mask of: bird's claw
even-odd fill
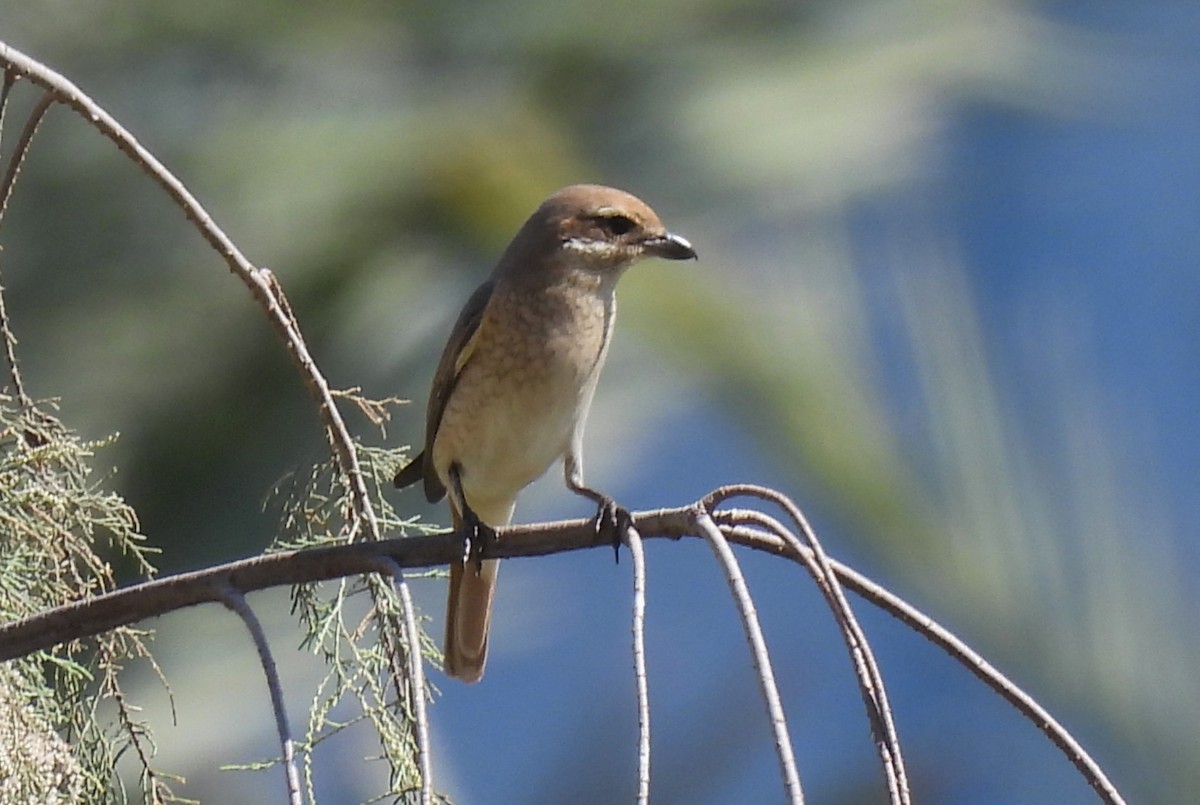
[[[478,518],[478,516],[468,510],[468,514],[465,518],[466,533],[463,540],[463,551],[462,560],[463,564],[473,563],[477,573],[481,572],[485,548],[496,541],[498,537],[496,530],[492,527]]]
[[[613,498],[605,496],[601,501],[594,522],[595,532],[597,536],[606,532],[610,534],[616,562],[619,564],[619,550],[627,532],[633,525],[633,518],[629,511],[617,504]]]

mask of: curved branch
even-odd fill
[[[90,125],[110,140],[161,187],[257,300],[300,370],[306,386],[318,404],[319,414],[348,487],[357,519],[362,522],[370,538],[380,539],[381,533],[352,440],[329,386],[310,353],[278,284],[270,271],[252,264],[187,188],[147,149],[114,118],[67,78],[0,41],[0,59],[9,73],[25,77],[54,94],[54,99],[75,111]]]
[[[0,42],[0,59],[5,65],[6,90],[14,77],[25,77],[47,90],[26,128],[29,138],[46,109],[54,101],[61,102],[83,117],[86,122],[114,143],[162,189],[250,291],[288,351],[317,407],[324,431],[338,465],[340,478],[349,495],[353,514],[348,531],[375,542],[383,538],[354,443],[328,383],[309,350],[283,289],[271,271],[252,264],[187,188],[147,149],[139,143],[121,124],[66,77]],[[0,214],[25,149],[20,146],[0,190]],[[0,315],[2,334],[11,353],[11,338],[4,315]],[[15,359],[10,356],[10,367],[23,401]],[[397,695],[402,695],[400,673],[391,676]],[[393,658],[396,652],[384,629],[385,644]]]
[[[645,589],[646,581],[644,552],[641,537],[636,528],[631,526],[626,531],[625,539],[632,559],[633,573],[633,586],[632,643],[638,716],[638,790],[636,802],[640,805],[648,805],[650,786],[650,718],[648,684],[645,657]]]
[[[709,544],[722,566],[735,601],[751,651],[751,655],[759,680],[775,739],[776,752],[783,775],[788,801],[794,805],[803,805],[804,799],[787,724],[767,647],[753,602],[738,563],[726,539],[707,511],[698,508],[692,522]]]
[[[433,800],[432,775],[426,702],[426,689],[420,635],[416,620],[415,609],[408,584],[399,565],[389,557],[379,557],[377,561],[380,571],[391,577],[401,605],[407,658],[407,671],[415,732],[417,763],[421,778],[419,797],[420,805],[432,805]]]
[[[289,803],[293,805],[302,805],[299,776],[295,760],[294,745],[283,699],[283,692],[276,663],[270,650],[269,643],[260,621],[248,604],[242,591],[227,586],[221,593],[221,602],[229,609],[238,615],[250,633],[267,680],[269,695],[280,741]]]
[[[0,222],[2,222],[17,178],[34,136],[44,116],[56,99],[56,94],[48,89],[37,102],[28,117],[0,183]],[[7,97],[7,91],[11,84],[6,84],[5,95]],[[6,72],[6,79],[12,75]]]
[[[0,223],[2,223],[17,178],[34,136],[43,118],[55,99],[54,92],[46,91],[30,113],[0,183]],[[3,341],[4,353],[15,394],[22,406],[29,407],[32,403],[25,390],[15,351],[17,341],[10,326],[3,294],[0,294],[0,337]],[[16,76],[6,70],[3,95],[0,99],[0,125],[2,125],[3,112],[7,104],[8,94]]]
[[[809,541],[807,549],[789,529],[773,517],[754,510],[737,510],[730,524],[758,526],[780,537],[792,549],[794,556],[802,562],[820,589],[836,621],[854,668],[889,792],[890,801],[896,805],[909,805],[911,798],[899,740],[882,676],[869,643],[846,599],[831,561],[800,511],[787,499],[772,490],[750,486],[732,486],[717,490],[704,500],[705,505],[716,505],[732,496],[746,494],[778,504],[786,511]]]
[[[899,620],[940,648],[1013,706],[1041,731],[1071,762],[1106,805],[1125,805],[1125,801],[1101,768],[1072,735],[1031,696],[971,648],[951,631],[918,608],[871,579],[848,566],[831,559],[831,565],[842,583],[868,601]],[[781,538],[747,526],[733,526],[729,540],[742,545],[802,561]],[[726,510],[720,513],[722,518],[739,513]]]

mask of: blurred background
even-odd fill
[[[457,310],[524,218],[549,191],[580,180],[614,184],[641,196],[700,251],[699,264],[645,263],[622,280],[621,322],[588,428],[588,479],[632,509],[683,505],[724,482],[764,482],[792,496],[814,520],[828,550],[926,609],[1021,683],[1081,739],[1131,803],[1189,802],[1200,785],[1200,636],[1195,628],[1200,430],[1197,425],[1200,289],[1200,5],[1180,1],[854,0],[568,3],[28,3],[0,0],[0,38],[70,77],[118,119],[188,185],[251,260],[277,272],[331,384],[410,398],[381,435],[353,413],[351,426],[370,443],[419,444],[431,371]],[[97,458],[138,512],[166,572],[196,568],[261,552],[276,529],[262,505],[277,479],[322,457],[320,424],[293,367],[246,291],[153,185],[102,138],[60,107],[43,124],[3,226],[3,281],[30,393],[61,398],[63,419],[88,437],[121,436]],[[437,785],[463,803],[611,803],[633,799],[636,725],[628,644],[629,566],[602,552],[505,563],[486,680],[472,688],[445,681],[432,713]],[[654,737],[653,798],[658,803],[782,802],[768,728],[732,606],[706,546],[649,544],[648,642]],[[1090,803],[1095,795],[1037,730],[924,641],[862,604],[860,611],[889,683],[917,800],[926,803]],[[160,767],[187,777],[176,792],[208,802],[278,802],[281,775],[218,769],[276,752],[263,681],[249,640],[230,614],[210,606],[157,620],[157,655],[173,687],[177,720],[153,676],[136,668],[130,692],[156,727]],[[844,649],[806,575],[777,561],[746,555],[746,571],[769,637],[809,799],[833,803],[883,802],[884,789]],[[351,729],[318,749],[318,791],[326,803],[358,803],[386,787],[369,731]],[[321,665],[296,647],[301,637],[282,590],[251,600],[274,632],[294,722],[302,723]],[[522,498],[518,521],[590,514],[553,472]],[[415,581],[415,592],[440,636],[444,581]],[[5,133],[9,145],[36,93],[21,85]],[[404,510],[446,520],[410,489],[393,499]]]

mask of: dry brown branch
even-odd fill
[[[939,647],[1012,705],[1054,743],[1077,769],[1103,802],[1113,805],[1124,805],[1125,801],[1103,770],[1070,733],[1031,696],[967,645],[962,639],[921,610],[849,566],[831,560],[832,567],[842,583],[865,599],[909,626],[917,633]],[[788,556],[796,561],[802,561],[780,537],[752,527],[736,525],[731,528],[731,541],[756,549]],[[732,511],[719,512],[719,522],[748,519],[747,511]]]
[[[373,425],[379,428],[382,434],[386,437],[386,424],[390,419],[390,407],[406,404],[410,401],[393,395],[382,399],[372,399],[363,395],[362,387],[356,386],[346,389],[332,389],[333,396],[346,399],[355,404],[364,417]]]

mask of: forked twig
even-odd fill
[[[638,788],[637,805],[648,805],[650,788],[650,718],[648,684],[645,656],[645,592],[646,584],[645,561],[642,539],[636,528],[629,526],[625,536],[632,560],[633,576],[632,644],[638,716]]]
[[[891,711],[883,681],[869,645],[853,614],[842,608],[833,591],[828,579],[833,578],[836,584],[836,570],[832,577],[826,574],[818,560],[814,549],[801,543],[793,533],[774,517],[755,510],[737,510],[733,522],[740,524],[752,524],[766,530],[792,548],[794,558],[807,569],[825,598],[836,620],[850,656],[882,766],[891,802],[895,804],[911,802],[902,758],[898,763],[893,759],[900,758],[899,741],[894,728],[889,729],[886,725],[891,722]],[[728,512],[716,512],[724,522]]]
[[[1125,805],[1124,799],[1099,765],[1060,722],[1025,691],[971,648],[955,634],[921,610],[849,566],[833,561],[835,571],[842,582],[865,599],[899,620],[940,648],[1017,709],[1049,739],[1077,769],[1088,784],[1106,805]],[[773,543],[777,537],[746,526],[733,526],[730,537],[738,543],[762,550],[771,550],[763,538]],[[791,546],[779,541],[776,551],[796,559]],[[746,513],[726,511],[722,515],[742,515]]]
[[[786,497],[770,489],[754,485],[733,485],[720,488],[705,498],[704,504],[711,509],[733,496],[751,496],[779,505],[798,526],[808,542],[808,556],[801,550],[804,546],[796,536],[774,518],[756,511],[747,514],[782,539],[793,549],[817,582],[833,613],[850,655],[875,740],[891,801],[896,805],[911,805],[911,796],[899,740],[882,676],[867,639],[845,597],[832,563],[802,512]]]
[[[303,805],[298,769],[295,761],[294,744],[283,700],[283,693],[276,664],[274,660],[262,625],[246,601],[242,591],[227,585],[221,591],[221,602],[239,616],[250,633],[255,644],[266,679],[282,751],[289,802],[293,805]]]
[[[753,602],[736,559],[726,539],[706,510],[698,508],[693,516],[693,525],[706,540],[722,565],[739,611],[761,687],[775,739],[776,750],[789,802],[793,805],[803,805],[804,800],[791,742],[765,639],[762,633]]]

